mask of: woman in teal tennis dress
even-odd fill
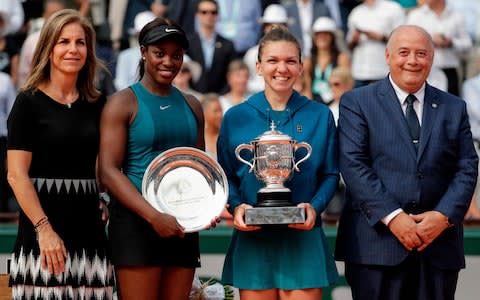
[[[100,143],[99,166],[101,181],[113,197],[110,207],[111,214],[108,228],[111,251],[119,291],[120,299],[164,299],[187,300],[192,283],[195,268],[199,266],[199,252],[198,233],[185,233],[183,228],[173,216],[156,211],[142,196],[142,181],[145,170],[153,159],[165,150],[179,146],[204,148],[204,127],[202,110],[199,102],[191,97],[185,96],[176,88],[172,86],[172,81],[181,68],[184,52],[188,45],[184,31],[171,20],[157,18],[144,26],[138,36],[141,51],[140,74],[140,81],[110,97],[102,113],[100,129]]]
[[[224,116],[217,145],[218,160],[224,169],[229,181],[229,211],[233,214],[235,227],[230,246],[225,259],[222,277],[223,283],[232,285],[240,289],[241,299],[288,299],[317,300],[322,298],[322,289],[337,281],[338,275],[332,254],[329,249],[321,225],[320,215],[334,195],[338,180],[336,127],[328,106],[310,100],[293,90],[293,85],[302,71],[301,52],[298,42],[289,32],[280,28],[274,28],[259,41],[259,56],[257,64],[257,72],[263,76],[265,83],[265,90],[252,96],[246,101],[230,109]],[[262,183],[249,171],[249,167],[238,160],[235,155],[235,149],[239,144],[248,143],[269,129],[269,125],[274,120],[276,128],[299,142],[308,142],[313,148],[311,157],[300,165],[300,172],[296,172],[286,186],[292,190],[292,202],[306,209],[306,222],[281,228],[246,226],[244,222],[245,209],[256,204],[256,192],[262,187]],[[296,161],[306,153],[298,153]],[[246,158],[246,152],[241,155]]]

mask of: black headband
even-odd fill
[[[185,33],[180,27],[171,25],[162,25],[160,26],[156,26],[150,29],[149,33],[146,33],[139,45],[150,45],[158,42],[167,38],[174,40],[180,43],[184,49],[188,49],[189,43],[186,37]]]

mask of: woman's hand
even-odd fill
[[[220,224],[221,218],[220,216],[216,216],[215,218],[211,220],[209,226],[208,226],[204,229],[209,229],[214,228],[216,227],[219,222]]]
[[[245,213],[245,209],[250,208],[252,208],[252,206],[247,204],[241,204],[235,208],[233,215],[234,221],[233,223],[235,228],[242,231],[251,231],[260,229],[262,227],[258,226],[246,225],[244,221]]]
[[[185,236],[184,229],[178,222],[175,217],[168,214],[158,212],[152,220],[151,223],[152,228],[156,231],[159,236],[163,238],[167,238],[176,236],[182,238]]]
[[[103,222],[107,223],[107,222],[109,218],[109,213],[107,204],[104,201],[100,200],[99,203],[99,209],[101,212],[101,218]]]
[[[313,207],[310,203],[301,203],[296,206],[298,207],[303,207],[305,210],[306,219],[304,223],[302,224],[289,224],[288,227],[303,230],[310,230],[314,227],[316,220],[317,213]]]
[[[58,235],[53,229],[49,223],[44,225],[37,230],[37,234],[38,242],[40,250],[40,256],[41,266],[44,270],[48,268],[48,272],[57,275],[65,271],[65,259],[67,256],[67,252],[62,239]]]

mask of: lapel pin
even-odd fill
[[[301,133],[303,130],[303,129],[302,125],[296,125],[296,128],[297,132]]]
[[[438,107],[439,106],[435,103],[432,103],[431,105],[433,109],[434,107],[434,109]]]

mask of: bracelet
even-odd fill
[[[48,218],[49,217],[45,216],[43,217],[34,225],[34,229],[36,233],[38,233],[40,228],[47,224],[48,222],[49,224]]]
[[[109,196],[108,192],[100,192],[99,195],[99,199],[101,200],[108,206],[111,200],[110,196]]]

